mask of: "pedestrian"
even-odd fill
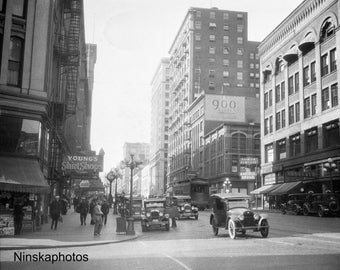
[[[104,200],[101,206],[101,210],[103,213],[103,222],[105,226],[107,222],[107,216],[109,212],[110,206],[108,202],[106,201],[108,200]]]
[[[50,205],[50,215],[52,219],[51,228],[52,230],[54,224],[54,230],[58,229],[57,228],[57,225],[60,217],[61,211],[61,204],[59,200],[61,198],[58,196],[56,196],[54,200]]]
[[[80,214],[80,218],[81,226],[84,225],[84,226],[86,225],[86,221],[87,215],[89,211],[89,205],[85,197],[81,197],[81,200],[79,204],[78,205],[77,209]]]
[[[15,233],[15,235],[19,235],[21,231],[22,227],[23,220],[24,214],[22,203],[18,203],[14,205],[13,215],[14,219]]]
[[[76,195],[73,199],[74,212],[76,212],[77,208],[79,204],[79,199]]]
[[[172,203],[170,209],[170,216],[172,223],[171,221],[171,226],[172,228],[176,228],[177,227],[176,220],[177,216],[178,218],[179,213],[177,207],[175,203]]]
[[[98,199],[94,198],[93,198],[90,203],[90,210],[91,220],[90,224],[92,225],[96,224],[94,222],[94,208],[96,204],[96,200]]]
[[[96,204],[93,211],[94,221],[95,224],[94,229],[94,236],[97,236],[101,234],[101,230],[103,225],[102,216],[103,216],[103,212],[101,210],[100,200],[96,200]]]

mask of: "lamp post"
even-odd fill
[[[114,205],[113,214],[117,214],[117,183],[119,176],[120,178],[119,170],[118,168],[114,168],[113,170],[112,168],[106,177],[110,183],[110,191],[109,195],[111,202],[109,203],[112,203],[112,183],[115,179],[115,198]]]
[[[333,185],[332,172],[335,171],[336,171],[336,167],[337,167],[336,163],[334,162],[332,158],[328,158],[327,162],[325,163],[324,164],[324,169],[329,172],[330,176],[330,186],[332,194],[334,192]]]
[[[122,169],[127,167],[130,168],[130,196],[129,213],[128,224],[126,234],[129,235],[135,235],[134,226],[134,220],[132,214],[133,194],[133,171],[134,169],[139,167],[142,163],[135,160],[134,153],[130,153],[130,160],[126,160],[121,162],[121,167]]]
[[[224,182],[223,184],[224,192],[229,193],[232,186],[231,182],[228,177],[227,177]]]

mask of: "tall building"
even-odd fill
[[[11,209],[16,202],[27,206],[27,216],[32,218],[26,221],[25,227],[34,230],[40,226],[42,221],[47,221],[47,207],[52,196],[57,194],[66,195],[71,186],[71,181],[63,175],[61,164],[63,155],[83,151],[90,151],[88,121],[88,112],[90,100],[88,98],[88,86],[86,70],[86,55],[83,6],[83,0],[61,1],[45,1],[41,0],[11,1],[0,1],[0,56],[1,60],[0,75],[0,183],[1,197],[0,210],[5,210],[7,204]]]
[[[124,160],[130,160],[130,154],[133,154],[136,161],[142,162],[141,166],[146,166],[149,162],[150,148],[150,144],[146,143],[131,143],[125,142],[123,148],[123,152]],[[119,188],[120,192],[124,191],[126,195],[127,194],[130,193],[130,187],[131,173],[130,168],[126,167],[122,172],[123,176],[123,181],[121,181],[121,185]],[[140,170],[142,170],[140,168],[136,168],[133,173],[135,174]],[[136,188],[136,190],[140,190],[140,187]]]
[[[257,51],[258,42],[248,41],[248,33],[247,26],[248,20],[246,12],[242,12],[216,9],[190,8],[187,13],[169,51],[170,57],[170,85],[169,148],[168,185],[173,186],[194,176],[199,178],[203,178],[203,167],[205,166],[203,158],[204,148],[204,136],[217,127],[227,121],[248,124],[248,120],[244,116],[245,97],[259,99],[259,63]],[[237,115],[237,110],[242,110],[243,106],[243,111],[242,115]]]
[[[169,114],[169,101],[170,97],[169,90],[169,71],[168,66],[169,62],[169,58],[163,58],[158,66],[151,83],[152,88],[151,107],[151,133],[150,156],[150,172],[151,182],[154,184],[151,195],[161,195],[165,193],[166,186],[167,168],[168,146],[168,128],[169,122],[168,118]]]
[[[261,142],[262,162],[261,167],[264,185],[281,183],[280,194],[295,192],[312,192],[340,191],[339,171],[340,165],[340,129],[339,120],[340,116],[339,93],[338,89],[340,74],[340,60],[339,1],[305,0],[265,38],[259,47],[261,70]],[[270,196],[278,193],[278,189],[267,192]]]

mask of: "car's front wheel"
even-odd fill
[[[318,216],[320,217],[324,217],[324,215],[325,215],[323,210],[322,207],[319,207],[318,210]]]
[[[236,225],[234,221],[230,219],[228,223],[228,228],[229,236],[231,239],[235,239],[236,237]]]
[[[309,211],[307,207],[305,206],[303,206],[303,214],[304,216],[308,216],[309,215]]]
[[[260,232],[263,238],[266,238],[267,237],[269,233],[269,229],[268,222],[267,220],[262,220],[260,224]]]

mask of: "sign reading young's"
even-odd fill
[[[205,95],[205,120],[220,121],[243,122],[245,121],[245,98],[243,97],[234,96],[212,95]]]
[[[66,172],[67,173],[75,174],[79,173],[81,174],[86,173],[90,173],[99,172],[103,171],[103,156],[97,155],[91,155],[87,156],[81,155],[67,155],[63,157],[62,167],[62,171]]]

